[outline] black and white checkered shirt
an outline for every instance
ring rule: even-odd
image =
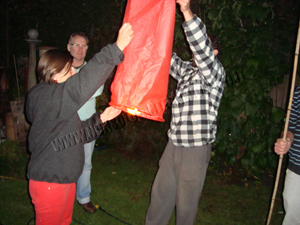
[[[193,54],[197,67],[193,66],[193,62],[185,61],[181,60],[174,52],[171,61],[170,74],[178,81],[175,99],[172,104],[172,118],[170,127],[168,134],[170,141],[177,146],[189,147],[202,146],[211,143],[215,140],[217,128],[217,116],[221,98],[223,93],[226,74],[222,65],[219,60],[215,57],[211,43],[206,33],[206,28],[203,22],[195,15],[193,19],[183,24],[184,31]]]

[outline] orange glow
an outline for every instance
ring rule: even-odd
[[[127,108],[128,113],[129,113],[133,115],[138,115],[139,113],[139,112],[136,108],[134,109]]]

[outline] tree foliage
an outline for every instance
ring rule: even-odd
[[[223,48],[221,59],[227,74],[227,81],[218,116],[218,131],[215,146],[216,152],[226,156],[227,164],[239,164],[250,173],[256,174],[269,167],[275,167],[277,158],[273,152],[273,144],[279,136],[284,115],[283,109],[274,107],[269,94],[271,89],[283,80],[284,75],[292,73],[293,52],[295,48],[295,38],[297,33],[299,1],[271,1],[259,0],[253,1],[231,0],[219,0],[209,1],[199,1],[200,9],[207,8],[206,15],[213,32],[219,34]]]

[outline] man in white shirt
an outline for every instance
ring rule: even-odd
[[[89,213],[93,213],[97,211],[96,207],[90,200],[91,187],[90,178],[91,173],[92,165],[91,161],[95,143],[95,140],[91,142],[84,144],[85,160],[83,172],[79,179],[77,183],[77,188],[76,192],[77,200],[83,207],[85,211]],[[73,57],[73,66],[77,73],[86,63],[85,59],[88,47],[89,40],[87,36],[82,32],[77,32],[79,33],[74,33],[70,35],[67,47],[68,50]],[[83,121],[91,117],[96,111],[96,97],[102,94],[104,86],[102,85],[90,99],[79,109],[78,114],[82,122]]]

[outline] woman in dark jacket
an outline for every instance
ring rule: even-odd
[[[81,107],[106,80],[115,67],[124,60],[124,56],[122,52],[129,43],[134,35],[130,24],[126,23],[121,27],[116,43],[106,46],[90,60],[88,64],[80,71],[78,75],[72,76],[75,72],[72,66],[73,57],[67,52],[56,50],[50,50],[42,55],[38,65],[38,72],[41,82],[29,91],[26,102],[26,115],[31,125],[28,138],[29,148],[31,155],[28,166],[27,176],[29,180],[29,190],[31,198],[35,208],[36,218],[36,224],[39,225],[49,224],[53,225],[70,224],[72,220],[72,215],[77,181],[82,172],[84,161],[84,157],[83,144],[97,138],[103,130],[103,126],[105,122],[114,118],[119,115],[121,111],[112,107],[108,107],[102,114],[96,113],[86,121],[81,122],[78,116],[77,112]]]

